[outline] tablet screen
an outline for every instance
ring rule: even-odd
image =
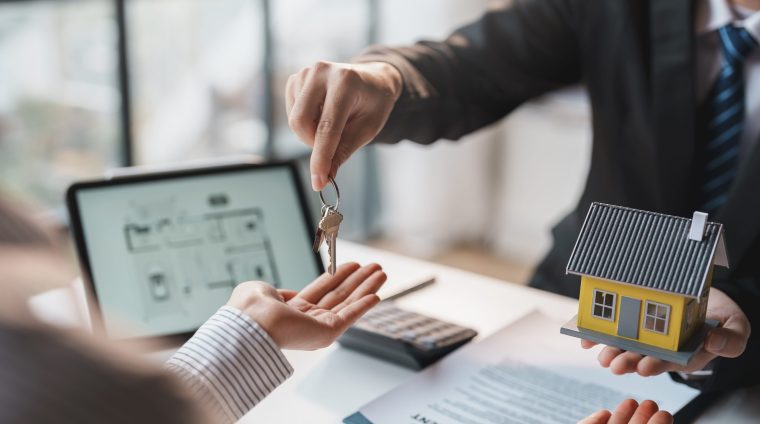
[[[78,188],[75,195],[91,276],[107,335],[113,339],[170,335],[194,331],[222,305],[226,303],[234,287],[241,282],[251,280],[265,281],[279,288],[299,290],[321,273],[317,258],[311,250],[312,242],[294,172],[287,165],[229,171],[204,175],[186,175]]]

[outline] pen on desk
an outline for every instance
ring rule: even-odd
[[[392,295],[382,300],[384,301],[382,302],[395,300],[399,298],[422,289],[432,284],[436,281],[436,277],[433,276],[429,278],[418,283],[413,286]]]

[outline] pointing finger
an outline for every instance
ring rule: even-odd
[[[322,190],[326,184],[333,164],[333,159],[340,143],[345,127],[352,109],[353,97],[351,93],[351,84],[347,78],[354,78],[345,75],[355,75],[352,70],[343,69],[338,73],[339,82],[331,85],[327,92],[323,109],[314,134],[314,149],[311,157],[310,166],[313,189],[317,191]]]
[[[288,119],[289,126],[302,141],[309,145],[313,145],[316,126],[320,116],[322,107],[326,93],[325,78],[321,73],[317,72],[316,65],[315,69],[309,72],[302,84],[300,92],[294,94],[294,103],[290,112]]]

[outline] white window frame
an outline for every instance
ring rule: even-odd
[[[670,305],[665,304],[651,301],[647,300],[645,303],[644,314],[644,318],[642,328],[647,331],[659,334],[667,335],[669,330],[671,308]],[[659,308],[664,308],[666,312],[664,321],[664,331],[660,331],[656,330],[656,325],[657,321],[663,319],[658,316]],[[647,318],[652,318],[655,325],[654,326],[655,328],[647,328]],[[655,307],[654,315],[649,315],[649,306],[651,305]]]
[[[614,323],[616,312],[616,293],[602,290],[594,288],[592,298],[591,313],[592,317],[609,321]],[[604,308],[611,309],[611,317],[609,318],[603,316],[595,314],[595,310],[596,306],[600,306],[602,309],[602,313],[606,309]],[[604,304],[604,300],[608,294],[612,296],[612,304],[608,305]],[[603,303],[596,303],[597,293],[601,293],[603,297]]]

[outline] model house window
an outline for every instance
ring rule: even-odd
[[[669,319],[670,306],[649,301],[646,301],[646,309],[644,327],[647,330],[663,334],[667,334]]]
[[[614,312],[616,296],[614,293],[598,290],[594,290],[594,300],[592,314],[595,317],[613,321],[614,319]]]

